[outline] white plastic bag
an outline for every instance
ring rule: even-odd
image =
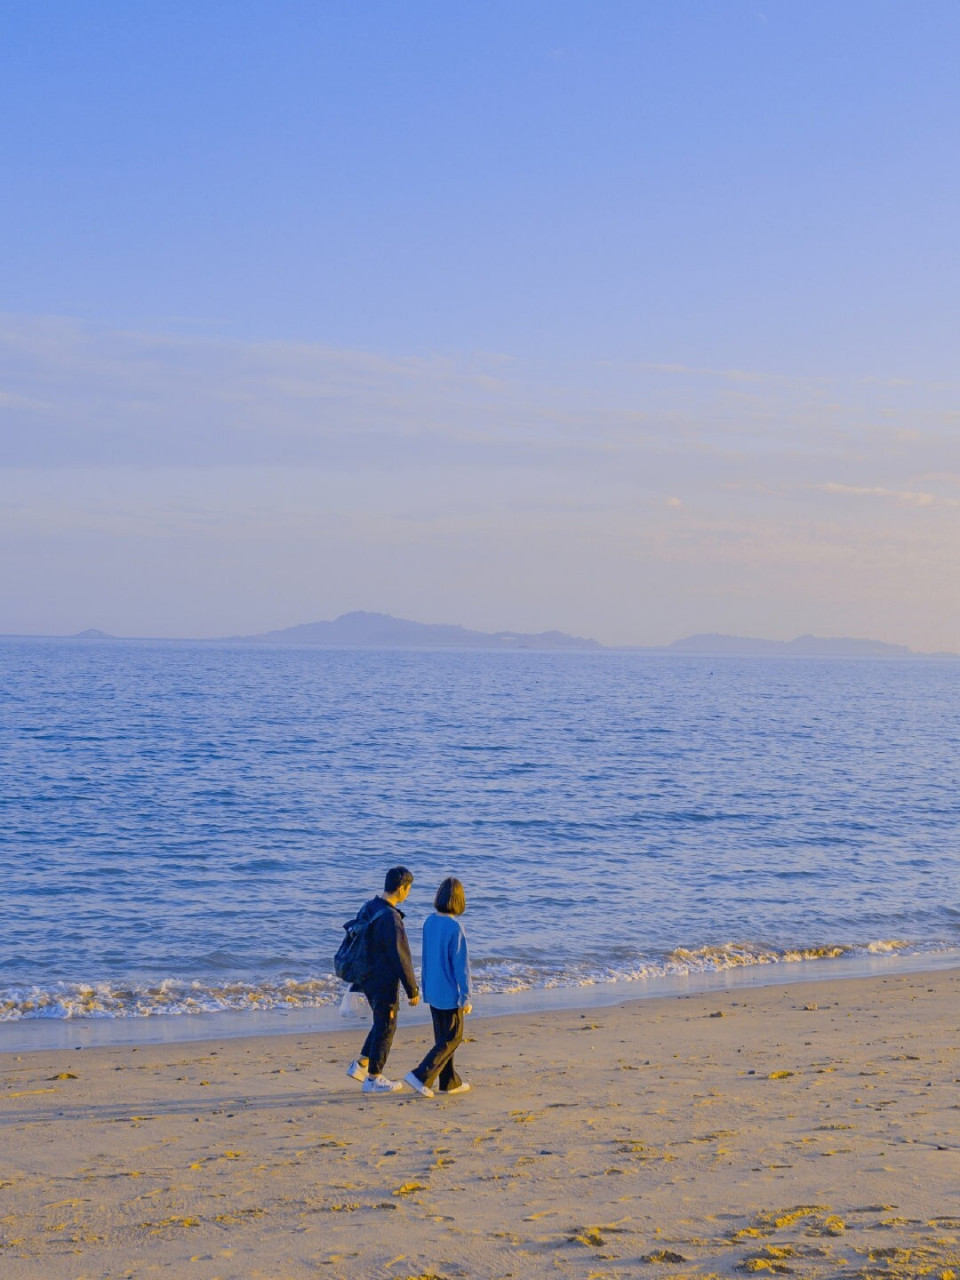
[[[366,1018],[370,1016],[370,1006],[363,992],[347,990],[343,997],[340,1007],[340,1015],[345,1018]]]

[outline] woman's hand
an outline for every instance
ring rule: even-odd
[[[472,1013],[473,1005],[469,1002],[468,1002],[462,1006],[462,1011],[464,1015],[468,1015]]]

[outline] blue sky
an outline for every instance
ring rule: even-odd
[[[960,376],[957,371],[960,84],[956,72],[960,11],[954,3],[871,0],[346,4],[22,0],[1,6],[0,196],[0,631],[67,632],[91,625],[126,634],[210,635],[259,630],[365,608],[492,629],[562,627],[615,643],[658,643],[698,629],[758,634],[867,634],[924,648],[959,648]]]

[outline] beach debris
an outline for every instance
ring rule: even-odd
[[[637,1159],[641,1161],[661,1160],[667,1162],[675,1160],[677,1157],[662,1150],[657,1149],[639,1140],[625,1139],[617,1142],[616,1147],[619,1152],[632,1155]]]
[[[240,1150],[226,1150],[221,1153],[204,1156],[193,1162],[188,1166],[192,1170],[199,1170],[209,1163],[224,1160],[230,1161],[248,1157],[248,1152]]]
[[[762,1210],[754,1218],[752,1225],[740,1229],[733,1234],[734,1240],[752,1237],[761,1237],[794,1225],[805,1218],[819,1218],[830,1213],[829,1206],[819,1205],[797,1205],[792,1208],[780,1210]]]
[[[252,1206],[214,1215],[213,1221],[221,1224],[232,1225],[247,1221],[248,1219],[265,1215],[267,1210],[258,1206]]]
[[[901,1273],[911,1276],[928,1276],[940,1280],[957,1280],[957,1271],[955,1266],[944,1266],[945,1261],[956,1262],[956,1258],[946,1259],[940,1250],[923,1247],[912,1248],[895,1246],[881,1249],[870,1249],[868,1256],[871,1262],[880,1262],[896,1268],[909,1268]]]
[[[816,1205],[800,1205],[792,1209],[783,1211],[773,1219],[773,1226],[779,1230],[792,1225],[806,1217],[816,1217],[823,1213],[829,1212],[828,1206]]]
[[[592,1247],[601,1247],[606,1243],[598,1227],[594,1226],[589,1226],[582,1229],[570,1237],[571,1242],[575,1242]]]
[[[200,1219],[192,1216],[172,1216],[154,1223],[147,1222],[143,1224],[144,1227],[151,1229],[151,1234],[157,1234],[161,1229],[174,1227],[179,1228],[192,1228],[200,1226]]]

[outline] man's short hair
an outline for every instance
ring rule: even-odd
[[[413,884],[414,875],[405,866],[394,866],[387,871],[384,882],[384,892],[392,895],[404,887]]]
[[[440,884],[435,897],[434,906],[437,911],[444,914],[457,915],[463,914],[466,908],[465,893],[462,883],[456,877],[448,877]]]

